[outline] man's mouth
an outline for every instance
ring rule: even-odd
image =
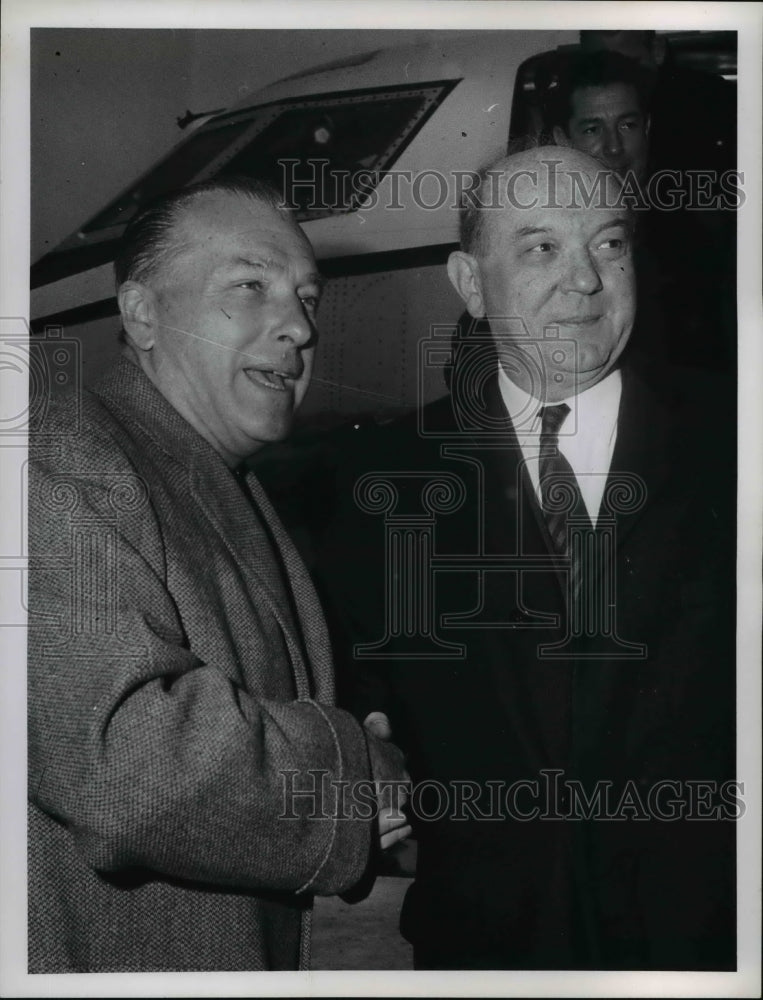
[[[301,373],[294,370],[288,370],[284,371],[272,369],[262,369],[248,368],[243,371],[249,379],[256,384],[274,391],[283,392],[293,387],[294,382],[300,377]]]
[[[574,317],[576,316],[561,318],[556,320],[550,325],[555,326],[573,327],[582,326],[587,326],[596,324],[601,318],[601,314],[590,316]]]

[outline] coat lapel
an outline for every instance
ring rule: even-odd
[[[487,671],[514,736],[525,749],[526,759],[539,769],[558,757],[553,749],[559,736],[536,716],[541,691],[546,701],[559,702],[559,712],[551,712],[552,722],[563,717],[567,700],[566,687],[557,665],[538,661],[534,651],[547,633],[545,629],[527,628],[527,613],[535,612],[559,618],[563,610],[564,580],[551,563],[547,572],[527,572],[520,591],[516,592],[513,574],[497,574],[487,589],[488,618],[506,623],[504,627],[489,627],[472,634],[483,650],[479,655],[487,663]],[[524,465],[518,440],[501,398],[498,382],[494,377],[485,388],[485,399],[490,417],[491,433],[487,448],[477,435],[465,434],[466,438],[482,458],[484,471],[483,483],[484,545],[485,554],[515,554],[553,556],[554,550],[529,476]],[[564,728],[551,724],[551,729]]]
[[[630,481],[642,496],[631,504],[625,503],[626,510],[615,510],[618,548],[622,545],[635,526],[663,490],[670,477],[677,458],[675,415],[667,394],[649,386],[640,374],[632,368],[624,368],[623,373],[623,388],[618,418],[617,438],[607,481],[602,508],[603,513],[607,497],[617,497],[619,484]]]
[[[559,638],[560,631],[526,628],[488,627],[470,635],[477,661],[484,662],[486,679],[491,683],[514,736],[525,749],[527,763],[539,768],[568,760],[571,749],[569,738],[576,669],[574,661],[541,659],[537,653],[537,645]],[[486,554],[516,552],[518,537],[523,554],[553,554],[553,547],[530,478],[523,466],[521,451],[514,429],[503,405],[496,377],[485,388],[485,405],[490,418],[492,447],[482,447],[479,433],[461,429],[460,439],[483,458],[484,542]],[[666,486],[675,457],[672,453],[675,422],[668,394],[651,389],[635,371],[624,370],[617,438],[606,491],[620,491],[624,482],[642,486],[644,501],[616,513],[618,548],[628,536]],[[551,571],[526,574],[527,585],[520,597],[526,606],[533,610],[564,615],[564,579]],[[509,575],[497,574],[488,589],[489,619],[502,622],[513,611],[521,623],[522,608],[517,609]]]
[[[204,512],[226,546],[232,559],[247,580],[248,588],[258,602],[264,600],[273,616],[278,622],[284,635],[290,654],[298,697],[311,697],[304,644],[295,624],[294,603],[291,596],[288,578],[281,566],[275,543],[271,536],[270,527],[257,503],[254,507],[229,469],[214,455],[215,462],[195,463],[192,472],[192,489],[194,498]]]
[[[122,419],[138,426],[155,443],[158,453],[162,452],[188,470],[191,494],[223,541],[232,559],[245,579],[254,603],[265,603],[281,628],[290,653],[298,697],[311,697],[313,693],[301,625],[307,625],[304,635],[308,649],[313,650],[311,642],[316,641],[320,689],[326,690],[327,639],[321,634],[322,622],[316,597],[314,606],[310,606],[310,593],[299,560],[262,491],[251,473],[247,478],[255,504],[250,503],[233,474],[217,453],[165,399],[136,364],[123,357],[95,390],[106,406],[119,412]],[[279,553],[289,549],[283,565]]]
[[[311,680],[314,684],[313,695],[321,701],[333,703],[335,695],[333,660],[327,629],[319,600],[308,572],[291,539],[282,524],[254,473],[247,474],[247,483],[272,540],[272,549],[278,557],[289,588],[291,601],[300,630],[309,663]]]
[[[484,450],[485,460],[484,488],[485,536],[487,551],[502,552],[513,552],[517,550],[528,555],[545,554],[554,557],[555,551],[522,454],[515,430],[502,401],[497,376],[486,385],[485,399],[495,436],[492,448]],[[558,574],[560,592],[564,593],[564,579]],[[477,438],[471,438],[475,445],[480,446]]]
[[[623,388],[618,416],[617,437],[604,494],[605,498],[614,497],[612,508],[617,524],[617,544],[623,542],[668,481],[675,463],[675,416],[668,392],[658,386],[651,386],[637,370],[626,367],[622,372]],[[486,453],[486,516],[486,531],[499,546],[505,544],[511,522],[516,518],[521,524],[523,551],[532,552],[544,551],[553,557],[554,547],[528,473],[522,462],[522,454],[513,426],[503,405],[498,384],[495,378],[486,389],[486,406],[494,424],[500,421],[501,449]],[[622,500],[629,483],[634,491],[633,504]],[[565,592],[565,578],[559,573],[558,578],[561,593]],[[512,501],[516,498],[517,507],[512,510]]]

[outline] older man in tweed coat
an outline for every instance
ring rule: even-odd
[[[242,463],[257,447],[284,436],[309,380],[320,284],[309,243],[268,190],[257,184],[222,182],[184,192],[143,213],[128,229],[117,269],[125,355],[93,391],[51,401],[32,438],[30,474],[29,821],[29,967],[31,972],[297,969],[309,963],[309,921],[312,895],[346,891],[360,879],[376,846],[386,847],[409,831],[393,810],[349,809],[340,784],[405,778],[399,751],[367,734],[348,713],[333,707],[332,665],[324,622],[309,578],[258,484]]]

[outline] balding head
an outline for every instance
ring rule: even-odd
[[[503,158],[483,171],[474,206],[466,213],[464,249],[450,256],[448,274],[472,316],[488,318],[502,365],[510,376],[531,393],[552,402],[588,389],[613,369],[631,331],[635,310],[635,289],[631,251],[631,219],[620,203],[620,186],[617,178],[589,156],[571,148],[541,147]]]
[[[254,201],[268,207],[285,219],[291,219],[291,213],[283,206],[279,193],[267,183],[252,177],[223,177],[189,186],[156,199],[138,212],[127,225],[121,239],[114,262],[114,270],[117,289],[126,280],[149,282],[165,276],[173,262],[188,244],[187,237],[182,234],[183,227],[210,203],[225,195],[239,195],[242,199]]]
[[[489,235],[492,223],[505,210],[527,211],[531,208],[619,207],[621,186],[618,178],[598,161],[587,154],[570,147],[545,146],[519,152],[496,160],[480,171],[478,185],[469,192],[462,209],[460,233],[462,250],[478,257],[484,256],[489,250]]]

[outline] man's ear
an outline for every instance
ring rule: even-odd
[[[645,121],[645,133],[648,137],[650,129],[651,125],[651,116],[647,114]]]
[[[158,327],[155,296],[152,290],[142,283],[127,280],[118,288],[117,297],[124,330],[136,348],[146,351],[153,348]]]
[[[485,308],[479,264],[473,255],[460,251],[454,251],[449,257],[447,266],[448,276],[453,286],[463,300],[470,315],[474,318],[481,319],[485,314]]]
[[[557,125],[552,126],[552,135],[554,142],[557,146],[570,147],[571,143],[569,138],[563,129]]]

